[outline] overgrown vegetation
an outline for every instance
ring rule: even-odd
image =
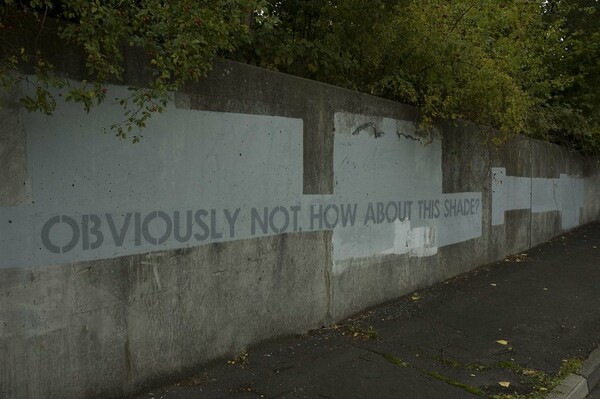
[[[560,370],[555,374],[551,375],[543,371],[524,367],[512,361],[500,361],[491,365],[484,365],[476,363],[464,364],[452,359],[435,359],[441,361],[443,365],[454,369],[475,370],[481,373],[501,369],[507,370],[525,386],[526,393],[513,390],[509,393],[504,393],[490,396],[494,399],[543,399],[563,381],[569,374],[579,372],[583,362],[580,358],[563,359]],[[382,353],[373,351],[386,359],[390,363],[403,368],[412,368],[448,384],[455,386],[475,395],[483,397],[488,393],[489,387],[479,387],[447,376],[439,372],[413,366],[399,357],[388,353]],[[508,382],[498,382],[499,386],[504,383],[507,390],[512,385]]]
[[[171,92],[181,88],[190,81],[196,81],[208,72],[215,54],[233,51],[248,40],[248,19],[258,5],[256,0],[226,0],[206,1],[186,0],[167,2],[160,0],[33,0],[29,1],[5,0],[0,6],[0,86],[5,90],[23,79],[28,83],[34,94],[22,98],[22,103],[29,109],[51,114],[54,110],[55,100],[48,89],[53,86],[66,89],[66,100],[81,103],[86,111],[104,101],[107,94],[106,82],[122,80],[124,55],[128,47],[137,49],[147,61],[141,73],[149,78],[148,88],[131,87],[127,97],[117,99],[124,108],[124,121],[115,121],[112,129],[118,137],[124,138],[131,134],[134,141],[140,140],[137,134],[153,113],[163,112]],[[75,47],[83,52],[90,80],[76,85],[55,75],[53,64],[48,60],[56,57],[40,44],[45,35],[56,35],[65,47]]]
[[[162,111],[169,93],[203,76],[210,68],[212,57],[218,55],[420,106],[422,112],[421,125],[426,127],[438,118],[465,119],[497,130],[487,132],[493,141],[499,142],[516,134],[523,134],[569,146],[583,152],[600,150],[600,3],[596,0],[326,0],[218,0],[214,1],[108,0],[43,0],[25,1],[5,0],[0,7],[0,31],[2,35],[0,66],[0,83],[7,88],[17,79],[9,72],[27,65],[38,77],[20,76],[36,88],[35,95],[23,101],[28,108],[51,113],[55,103],[46,88],[67,84],[52,74],[52,67],[37,44],[40,35],[32,34],[28,43],[20,42],[21,32],[33,18],[40,33],[49,16],[59,19],[60,39],[84,50],[88,71],[94,82],[68,88],[68,100],[81,102],[86,109],[105,99],[104,83],[121,78],[123,53],[127,47],[140,48],[148,57],[147,72],[152,79],[149,89],[132,89],[130,97],[121,100],[127,114],[123,123],[116,123],[113,128],[118,136],[125,137],[134,128],[143,127],[151,113]]]
[[[569,359],[564,359],[558,372],[554,375],[550,375],[542,371],[533,369],[527,369],[513,363],[507,364],[502,366],[510,369],[524,377],[524,383],[532,388],[531,392],[527,394],[522,394],[516,393],[496,395],[492,399],[542,399],[546,397],[548,393],[555,389],[569,374],[578,372],[582,365],[583,361],[578,358],[573,358]]]

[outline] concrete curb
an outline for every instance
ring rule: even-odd
[[[547,399],[583,399],[597,386],[600,381],[600,346],[590,354],[583,364],[580,371],[576,374],[571,374],[557,387],[551,392]]]

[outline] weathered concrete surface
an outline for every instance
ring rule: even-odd
[[[585,178],[580,223],[600,218],[599,173],[595,166],[584,170],[583,160],[551,146],[519,138],[497,151],[481,143],[481,130],[469,125],[443,126],[432,144],[419,132],[389,131],[387,136],[414,146],[415,139],[424,145],[413,151],[405,147],[399,160],[387,153],[359,166],[369,190],[353,187],[350,169],[336,175],[336,144],[355,147],[364,160],[382,126],[414,126],[418,111],[412,107],[236,63],[220,61],[207,79],[176,96],[172,115],[193,115],[173,122],[157,121],[163,128],[133,150],[125,142],[118,148],[94,130],[107,115],[91,115],[71,129],[65,137],[44,131],[44,122],[36,122],[45,142],[22,131],[24,113],[8,112],[1,133],[2,152],[0,231],[13,231],[17,223],[5,215],[28,215],[42,224],[47,218],[77,210],[77,216],[112,214],[114,226],[103,225],[105,237],[131,234],[122,246],[106,247],[101,255],[82,258],[92,243],[81,235],[78,248],[66,262],[64,253],[40,256],[29,262],[12,244],[36,250],[40,232],[25,222],[20,240],[10,243],[0,235],[0,248],[5,249],[0,270],[0,398],[103,398],[130,393],[159,380],[185,374],[205,361],[241,352],[254,343],[280,335],[303,332],[468,271],[483,264],[530,247],[564,231],[562,211],[532,212],[533,208],[506,210],[503,224],[493,225],[493,168],[505,168],[507,176],[533,179]],[[186,211],[210,203],[215,207],[232,206],[253,196],[234,187],[251,181],[257,199],[276,193],[285,201],[297,198],[300,205],[337,198],[341,177],[355,195],[384,196],[367,201],[404,200],[405,193],[418,192],[437,198],[465,193],[481,201],[476,218],[457,221],[457,243],[437,247],[435,234],[426,252],[414,253],[408,247],[382,251],[381,234],[389,225],[374,230],[369,256],[346,257],[335,246],[337,232],[332,228],[257,237],[245,231],[227,241],[180,248],[174,238],[160,246],[135,246],[132,230],[121,229],[130,214],[143,204],[147,211]],[[268,149],[256,163],[242,163],[245,153],[232,153],[220,164],[204,152],[210,145],[187,130],[216,127],[224,134],[234,147],[233,137],[243,131],[269,145],[280,144],[273,160]],[[375,130],[362,132],[336,131],[336,114],[357,123],[371,122]],[[234,174],[233,183],[220,187],[212,175],[233,169],[244,164],[244,174]],[[420,232],[453,227],[435,219],[418,221],[411,229]],[[68,148],[92,152],[78,153],[89,169],[74,171],[70,164]],[[129,60],[128,82],[141,84],[144,80],[134,73],[139,64]],[[390,178],[397,162],[405,166],[406,180]],[[23,186],[33,174],[37,173],[32,197]],[[272,172],[257,176],[261,163],[271,161]],[[168,168],[181,160],[182,154],[191,158],[188,167]],[[398,371],[377,363],[375,370],[395,375]],[[80,180],[61,179],[52,173],[58,170]],[[68,240],[64,222],[53,230]],[[89,231],[91,218],[81,220],[81,230]],[[71,76],[79,76],[81,64],[76,63]],[[266,132],[284,141],[277,142],[263,137]],[[241,121],[239,125],[222,123],[220,119]],[[424,236],[405,234],[415,243]],[[113,163],[120,153],[124,168]],[[195,111],[204,112],[205,119],[196,119]],[[265,129],[282,124],[291,129]],[[7,262],[9,251],[17,266]],[[475,220],[473,226],[464,226],[465,220]],[[49,206],[37,203],[42,197]],[[200,148],[195,157],[189,151]]]
[[[586,379],[587,383],[588,390],[593,390],[596,386],[600,386],[600,347],[596,348],[585,361],[582,366],[578,373],[576,373],[580,375]]]
[[[597,200],[600,198],[600,165],[597,161],[593,161],[594,168],[590,168],[589,171],[586,175],[584,186],[584,198],[586,205],[582,211],[582,221],[585,223],[600,219],[600,201]]]
[[[328,302],[326,271],[328,255],[327,233],[301,233],[251,240],[243,240],[230,244],[212,244],[191,249],[156,253],[77,264],[38,268],[1,270],[0,280],[3,305],[0,309],[0,392],[3,398],[76,398],[107,397],[131,392],[149,382],[180,374],[191,368],[214,358],[243,351],[250,344],[275,336],[289,334],[324,325]]]
[[[585,399],[589,392],[587,386],[586,380],[582,377],[578,375],[574,374],[570,374],[559,386],[548,395],[548,399]]]
[[[16,89],[5,93],[0,96],[1,105],[0,114],[0,206],[18,206],[30,201],[30,183],[28,177],[27,170],[25,144],[25,138],[21,116],[21,108],[18,99],[22,92]]]

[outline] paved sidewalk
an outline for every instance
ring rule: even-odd
[[[600,223],[593,223],[559,237],[548,243],[531,250],[377,308],[331,327],[261,345],[235,359],[223,359],[199,370],[195,376],[177,384],[150,391],[134,398],[192,399],[201,398],[428,398],[541,398],[557,384],[559,379],[575,369],[600,343]],[[589,397],[600,398],[597,389]]]

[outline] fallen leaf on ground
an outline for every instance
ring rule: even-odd
[[[414,301],[419,301],[417,300],[421,299],[420,295],[416,293],[412,295],[411,298]]]
[[[510,386],[510,382],[506,381],[501,381],[500,380],[499,385],[505,388],[508,388]]]
[[[507,345],[508,343],[508,341],[504,340],[497,340],[496,342],[499,344],[503,345]]]
[[[522,253],[518,254],[511,254],[507,255],[504,259],[505,262],[515,262],[519,263],[523,262],[527,262],[531,261],[531,259],[527,253]]]
[[[491,286],[496,287],[497,285],[498,284],[492,283],[490,283]]]

